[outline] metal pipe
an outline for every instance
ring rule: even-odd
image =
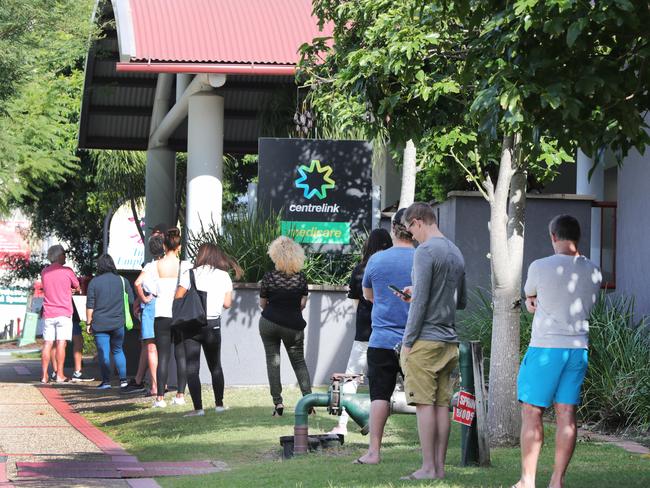
[[[413,405],[408,405],[406,398],[406,395],[404,391],[395,391],[392,396],[390,400],[390,409],[391,413],[400,414],[416,414],[416,407]]]
[[[308,416],[310,408],[317,406],[329,406],[330,395],[321,393],[312,393],[302,397],[296,405],[295,410],[294,435],[294,454],[306,454],[308,451]]]
[[[308,415],[311,407],[322,406],[332,407],[332,389],[327,393],[312,393],[301,398],[295,408],[294,439],[294,454],[304,454],[308,452]],[[369,421],[371,406],[370,394],[344,394],[340,396],[339,404],[358,425],[361,429],[361,434],[366,435],[369,431]],[[405,392],[394,392],[390,402],[391,413],[402,414],[415,414],[415,407],[407,405]]]
[[[361,435],[367,435],[369,431],[369,426],[370,406],[371,402],[368,394],[342,394],[340,403],[349,415],[361,429]]]
[[[472,426],[461,425],[461,466],[479,465],[478,444],[478,437],[475,418]],[[461,342],[459,345],[459,367],[461,379],[460,389],[472,394],[475,394],[473,364],[471,346],[469,342]]]
[[[176,128],[181,124],[188,114],[189,100],[190,96],[201,91],[207,91],[213,88],[207,74],[202,74],[195,77],[189,85],[183,95],[171,109],[169,109],[150,136],[149,143],[149,149],[167,145],[168,139]]]

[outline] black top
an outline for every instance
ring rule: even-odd
[[[348,298],[359,300],[356,312],[356,326],[355,341],[368,342],[371,334],[371,322],[372,302],[370,302],[363,297],[362,282],[365,270],[365,266],[360,263],[353,270],[350,278]]]
[[[93,310],[92,323],[92,330],[99,332],[105,332],[118,329],[125,326],[125,314],[123,296],[123,286],[129,298],[129,303],[133,302],[134,298],[131,286],[127,280],[116,274],[110,273],[105,273],[92,279],[88,287],[86,307]]]
[[[262,310],[262,316],[268,320],[278,325],[297,330],[302,330],[306,327],[306,323],[302,315],[301,302],[302,297],[308,295],[307,281],[305,275],[301,272],[291,275],[286,274],[279,271],[275,270],[266,273],[261,281],[260,297],[268,300],[266,307]]]

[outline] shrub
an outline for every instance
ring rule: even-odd
[[[198,232],[188,234],[187,254],[189,259],[193,260],[201,244],[208,242],[216,244],[229,255],[237,260],[245,273],[240,281],[252,283],[260,281],[266,271],[273,269],[273,264],[267,253],[268,245],[281,234],[281,217],[275,214],[265,218],[257,215],[249,216],[247,212],[239,212],[224,216],[222,228],[220,233],[214,223]],[[311,284],[345,285],[348,281],[352,268],[360,259],[361,239],[355,239],[352,254],[315,252],[306,248],[306,258],[303,271]]]
[[[489,371],[489,361],[491,349],[492,320],[493,316],[493,308],[489,292],[478,287],[476,290],[470,293],[467,309],[458,313],[458,333],[461,340],[466,341],[478,341],[482,344],[483,355],[486,360],[486,372]],[[530,341],[533,314],[528,313],[522,306],[520,321],[520,358],[522,358]]]
[[[648,334],[648,323],[644,320],[634,321],[634,300],[629,298],[601,296],[590,317],[590,334],[589,367],[583,389],[583,402],[579,411],[582,418],[596,423],[601,427],[609,429],[632,426],[646,429],[650,428],[650,340]]]

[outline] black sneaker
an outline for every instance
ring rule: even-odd
[[[80,371],[75,371],[71,377],[71,381],[74,382],[89,382],[94,381],[94,377],[87,376],[85,375]]]
[[[121,393],[129,394],[134,393],[139,393],[144,392],[146,388],[143,382],[139,384],[133,379],[131,379],[125,387],[121,389]]]

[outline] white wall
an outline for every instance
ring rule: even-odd
[[[650,316],[650,250],[650,191],[650,147],[643,156],[635,150],[627,157],[619,171],[618,178],[617,244],[616,267],[616,292],[621,295],[635,298],[635,307],[637,318],[642,315]]]

